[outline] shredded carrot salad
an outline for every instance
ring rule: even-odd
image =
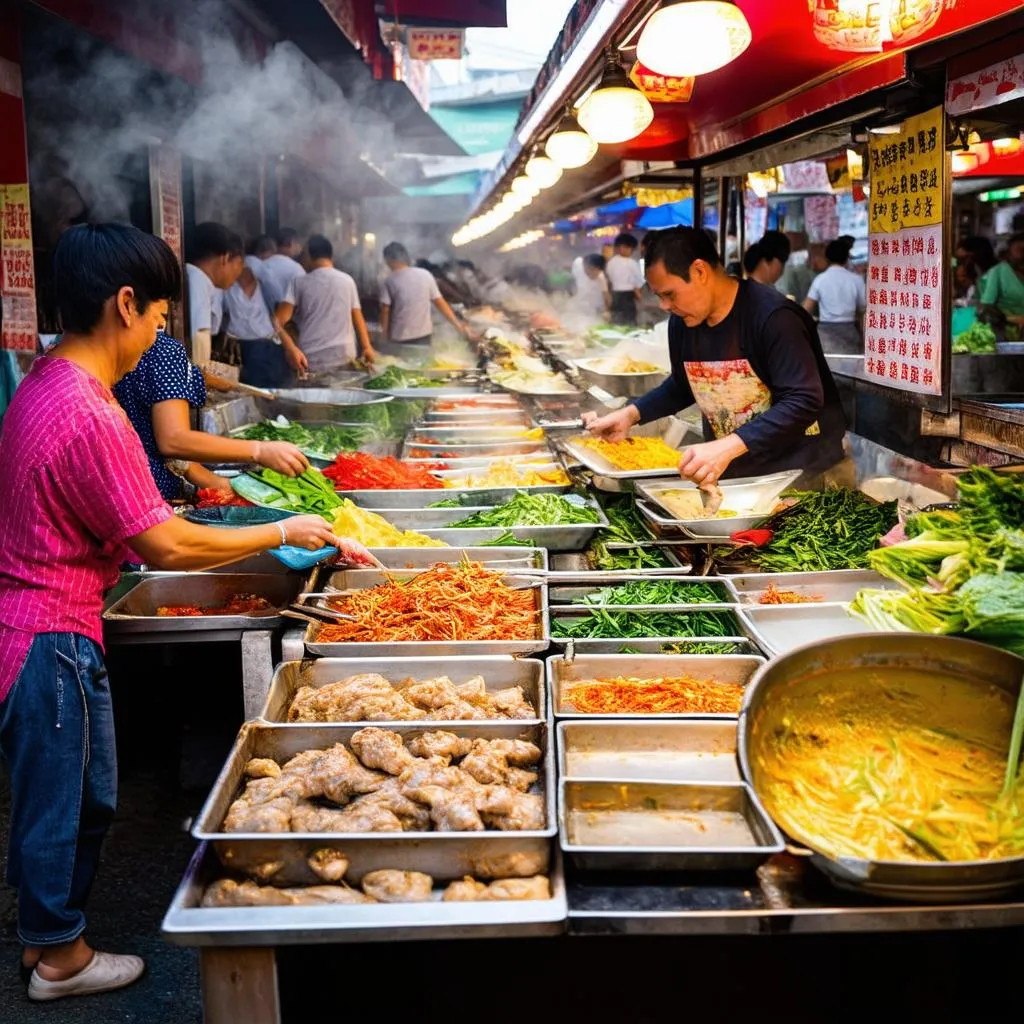
[[[591,679],[573,683],[562,700],[578,712],[589,714],[674,714],[687,713],[734,714],[739,711],[744,691],[742,685],[712,680],[702,680],[685,676],[648,679],[619,677],[612,679]]]
[[[330,608],[355,617],[355,621],[321,626],[317,635],[317,642],[350,642],[486,640],[532,639],[538,636],[540,625],[534,589],[516,590],[502,581],[502,574],[484,569],[479,563],[464,562],[454,565],[438,564],[408,580],[389,579],[387,583],[340,598],[329,600]]]
[[[776,605],[821,602],[823,598],[817,595],[802,595],[794,591],[778,589],[774,583],[770,583],[767,588],[758,599],[758,603],[764,605]]]

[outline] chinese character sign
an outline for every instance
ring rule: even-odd
[[[410,59],[422,61],[443,60],[461,60],[463,55],[464,30],[457,30],[426,28],[409,28],[407,36],[407,46]]]
[[[3,349],[35,351],[37,344],[37,325],[29,191],[27,184],[0,186],[0,295],[3,313],[2,344]]]
[[[893,387],[924,394],[941,395],[944,327],[943,300],[943,170],[945,157],[941,107],[905,122],[899,134],[879,136],[870,146],[871,174],[869,255],[865,325],[865,372],[869,377]]]
[[[150,178],[154,233],[168,244],[180,262],[182,261],[182,216],[181,161],[178,151],[167,146],[153,145],[150,149]]]

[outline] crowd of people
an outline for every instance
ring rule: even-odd
[[[997,254],[991,242],[983,236],[967,236],[956,246],[955,292],[956,300],[959,305],[973,308],[982,320],[991,324],[1001,337],[1008,341],[1024,340],[1024,232],[1018,232],[1010,237],[1001,253]]]

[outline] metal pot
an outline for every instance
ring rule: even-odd
[[[982,687],[999,686],[1016,699],[1024,672],[1024,661],[1010,653],[976,642],[957,638],[903,633],[873,633],[839,638],[802,647],[772,661],[759,669],[746,691],[738,723],[738,752],[743,775],[763,804],[767,789],[759,769],[759,751],[772,726],[770,720],[773,698],[813,676],[865,667],[887,670],[913,669],[953,676]],[[1024,883],[1024,857],[967,862],[876,861],[852,857],[834,857],[813,848],[802,835],[791,834],[791,838],[809,848],[811,861],[837,885],[878,896],[906,901],[940,903],[966,902],[991,898]]]

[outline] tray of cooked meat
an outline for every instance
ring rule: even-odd
[[[312,725],[285,727],[254,722],[246,723],[192,830],[196,839],[211,840],[222,864],[256,878],[272,878],[281,884],[309,880],[308,859],[321,848],[343,838],[350,867],[357,875],[380,863],[382,850],[407,869],[437,876],[438,858],[456,878],[468,875],[479,878],[527,877],[546,872],[555,828],[553,753],[546,724],[457,722],[437,730],[404,723],[387,728],[352,725]]]
[[[317,942],[394,941],[431,938],[520,937],[561,933],[568,913],[560,858],[553,856],[548,872],[487,879],[454,873],[445,857],[438,856],[431,871],[409,869],[397,853],[380,852],[379,860],[363,856],[361,869],[350,864],[344,845],[319,848],[310,855],[312,882],[287,885],[277,879],[257,879],[224,868],[209,844],[200,844],[164,918],[162,932],[169,941],[184,945],[270,945]]]
[[[297,575],[222,573],[164,574],[147,577],[105,611],[103,616],[106,630],[112,633],[187,632],[205,632],[222,630],[273,629],[285,623],[280,611],[292,603],[303,588],[304,577]]]
[[[471,659],[451,658],[327,659],[282,663],[275,672],[261,717],[264,721],[290,725],[324,723],[376,722],[438,722],[500,720],[537,721],[545,716],[544,665],[542,661],[501,656],[484,656]]]

